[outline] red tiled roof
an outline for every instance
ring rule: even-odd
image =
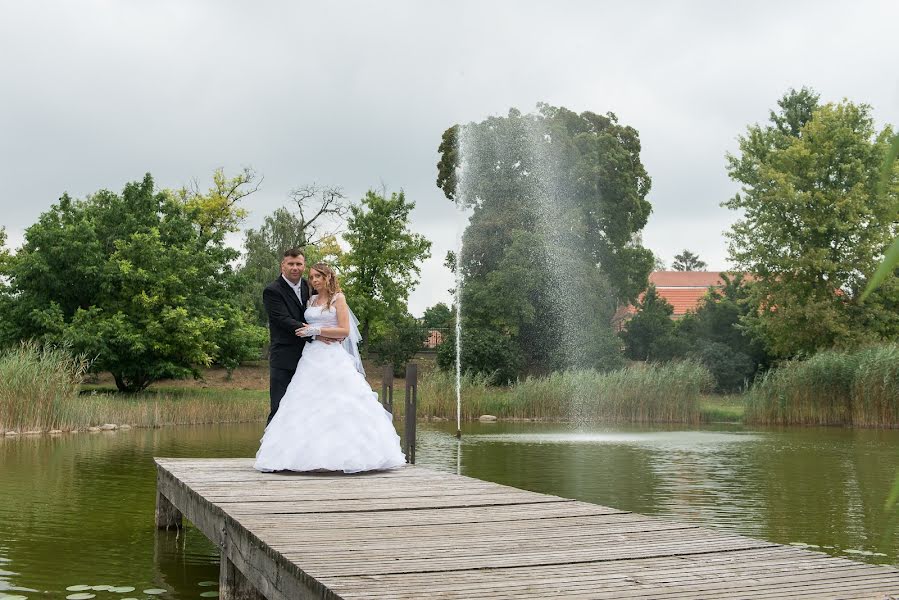
[[[649,282],[655,285],[658,295],[674,307],[672,318],[680,318],[688,312],[696,309],[711,286],[720,287],[724,285],[719,272],[689,271],[656,271],[649,274]],[[634,305],[628,305],[619,307],[612,321],[622,327],[624,321],[638,312]],[[639,301],[643,300],[643,294],[640,294]],[[744,276],[744,280],[749,280],[750,276]]]
[[[708,288],[705,287],[701,288],[676,289],[670,288],[657,288],[657,294],[674,307],[673,317],[678,317],[682,316],[688,312],[697,308],[703,297],[707,294]]]
[[[649,283],[654,284],[657,288],[670,287],[698,287],[707,288],[710,286],[722,286],[723,282],[720,277],[720,272],[692,271],[657,271],[649,274]]]

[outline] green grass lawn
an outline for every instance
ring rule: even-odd
[[[705,395],[700,398],[700,412],[701,422],[706,423],[722,422],[735,423],[742,422],[745,409],[745,399],[744,395],[733,394],[729,395]]]

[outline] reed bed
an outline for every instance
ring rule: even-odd
[[[575,370],[553,373],[543,377],[531,377],[507,387],[490,387],[485,377],[466,375],[462,380],[462,419],[469,420],[488,414],[500,418],[587,422],[653,422],[696,423],[700,421],[700,395],[711,388],[712,379],[707,369],[698,363],[685,361],[658,365],[634,366],[606,373],[590,370]],[[419,385],[418,418],[456,419],[455,379],[450,373],[434,371],[421,378]],[[401,417],[403,412],[402,402],[396,402],[395,413]]]
[[[855,425],[871,427],[899,427],[899,343],[886,346],[869,348],[858,352],[856,370],[852,385],[852,420]]]
[[[80,384],[89,364],[83,357],[75,357],[63,349],[41,346],[28,342],[4,351],[0,353],[0,432],[11,431],[40,431],[61,428],[66,407],[77,398]]]
[[[871,427],[894,427],[899,425],[899,345],[889,344],[869,347],[854,351],[823,351],[804,361],[791,361],[783,364],[757,379],[747,394],[745,420],[751,423],[785,425],[853,425]]]

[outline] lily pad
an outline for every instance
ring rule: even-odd
[[[66,590],[74,592],[83,591],[91,589],[91,586],[87,585],[73,585],[67,587]]]
[[[159,595],[167,592],[167,590],[159,588],[152,588],[148,589],[143,589],[142,593],[150,595]]]
[[[72,594],[66,596],[66,600],[86,600],[91,599],[96,597],[97,595],[85,592],[80,593]]]
[[[0,600],[28,600],[27,596],[21,595],[10,595],[4,594],[0,591]]]
[[[134,591],[137,588],[130,586],[114,586],[110,587],[108,591],[115,593],[125,593]]]
[[[114,586],[104,584],[102,585],[95,585],[90,588],[91,589],[95,591],[107,591]]]
[[[199,586],[203,586],[205,587],[218,585],[218,581],[203,581],[198,583]]]
[[[219,592],[217,591],[208,591],[200,594],[200,597],[209,598],[219,597]]]

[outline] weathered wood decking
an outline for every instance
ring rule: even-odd
[[[496,600],[502,598],[651,598],[655,599],[744,598],[883,598],[899,594],[899,571],[722,532],[412,466],[389,472],[354,475],[324,474],[263,474],[252,470],[252,459],[158,459],[157,525],[179,525],[181,512],[222,550],[221,597],[296,600],[303,598],[455,598]]]

